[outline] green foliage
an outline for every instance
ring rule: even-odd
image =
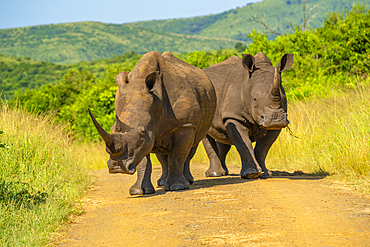
[[[370,69],[370,34],[368,31],[370,28],[370,11],[366,10],[364,6],[355,6],[350,11],[346,10],[342,14],[332,13],[325,22],[323,27],[303,32],[297,29],[293,34],[289,34],[277,37],[275,41],[268,41],[267,35],[254,31],[249,36],[253,41],[243,53],[255,54],[259,52],[264,52],[270,59],[275,66],[285,53],[294,53],[294,61],[293,68],[284,73],[283,78],[283,84],[289,98],[301,98],[313,95],[325,96],[330,92],[332,88],[355,87],[353,77],[362,76],[367,76]]]
[[[235,43],[234,47],[237,51],[241,53],[242,52],[247,48],[247,45],[243,45],[243,44],[242,42],[238,42],[236,43]]]
[[[115,95],[117,90],[117,86],[115,82],[115,77],[119,72],[124,70],[118,65],[111,65],[107,67],[106,76],[95,84],[90,84],[90,86],[77,95],[76,101],[61,108],[58,115],[63,122],[70,121],[72,130],[74,131],[75,135],[83,139],[96,139],[100,137],[90,118],[87,110],[89,107],[97,120],[104,129],[109,130],[115,121]]]
[[[67,66],[60,65],[29,59],[31,58],[22,58],[12,57],[0,54],[0,97],[8,99],[13,99],[16,92],[19,94],[25,90],[38,88],[46,84],[54,85],[60,81],[69,69],[76,69],[80,71],[86,70],[92,73],[98,78],[103,78],[104,76],[107,65],[120,63],[121,67],[126,71],[130,71],[141,57],[142,56],[132,51],[109,59],[97,60],[89,62],[81,62]]]
[[[50,84],[44,85],[38,89],[34,89],[26,90],[24,93],[20,92],[16,97],[23,106],[30,112],[47,112],[55,115],[56,121],[69,124],[76,137],[84,139],[97,139],[99,135],[96,130],[89,117],[87,109],[90,108],[103,128],[110,129],[115,120],[115,112],[114,103],[117,86],[115,82],[115,76],[122,71],[132,70],[134,65],[131,66],[125,63],[121,65],[117,64],[107,65],[105,76],[99,80],[92,74],[88,71],[84,70],[70,69],[64,76],[62,81],[54,85]]]
[[[202,69],[210,66],[214,64],[219,63],[225,60],[234,55],[238,55],[238,53],[234,50],[219,50],[211,52],[197,51],[190,52],[192,53],[179,54],[178,57],[179,58],[190,64],[194,66]]]
[[[36,61],[29,58],[19,58],[6,56],[0,54],[0,92],[4,92],[1,96],[8,99],[13,97],[14,93],[20,89],[35,88],[47,83],[55,83],[57,78],[61,77],[68,69],[67,67],[46,62],[40,61]]]

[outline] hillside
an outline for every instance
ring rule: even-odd
[[[216,50],[222,48],[232,48],[237,41],[223,38],[212,38],[154,31],[141,27],[139,28],[131,24],[120,25],[114,24],[107,24],[95,22],[78,22],[80,23],[57,24],[20,28],[0,30],[0,53],[7,55],[22,57],[30,57],[34,59],[62,64],[70,64],[82,61],[90,61],[99,59],[110,58],[127,52],[134,51],[140,53],[144,53],[148,51],[155,50],[162,52],[167,50],[180,53],[196,50]]]
[[[11,56],[8,56],[0,54],[0,98],[13,98],[15,92],[20,89],[35,88],[44,84],[50,83],[54,83],[60,79],[68,70],[68,67],[61,65],[54,64],[49,62],[34,60],[28,57],[23,58]]]
[[[130,52],[108,59],[95,60],[90,62],[81,62],[69,65],[61,65],[53,63],[36,60],[34,60],[28,57],[17,57],[4,55],[0,54],[0,98],[12,99],[15,93],[19,90],[33,89],[41,86],[45,84],[54,84],[60,81],[69,69],[76,69],[80,71],[87,70],[92,73],[98,78],[104,77],[108,65],[119,64],[123,67],[129,67],[125,70],[131,70],[134,64],[140,59],[141,55],[134,52]]]
[[[231,48],[239,41],[250,41],[247,35],[255,29],[265,31],[262,25],[251,21],[251,16],[256,14],[261,18],[265,13],[267,25],[272,28],[278,25],[277,32],[285,33],[292,32],[288,24],[298,25],[302,23],[302,0],[265,0],[264,1],[247,5],[242,7],[226,11],[220,14],[189,18],[150,21],[122,24],[109,24],[94,22],[85,22],[62,24],[57,24],[0,30],[0,54],[21,57],[29,57],[33,59],[62,64],[71,64],[83,61],[90,61],[114,57],[132,51],[142,54],[152,50],[161,52],[167,50],[180,53],[196,50],[208,51],[223,48]],[[350,8],[357,0],[306,0],[306,7],[316,5],[315,16],[309,24],[313,28],[322,26],[327,13],[335,11],[341,12],[344,7]],[[360,0],[359,3],[365,3],[365,0]],[[270,35],[270,39],[275,37]]]
[[[247,36],[253,29],[265,31],[264,27],[260,24],[256,23],[251,20],[251,16],[257,15],[262,18],[265,13],[266,24],[271,28],[276,27],[276,32],[285,33],[292,32],[289,23],[292,23],[293,26],[302,24],[303,20],[303,12],[302,5],[303,1],[299,0],[264,0],[264,1],[248,5],[221,13],[216,15],[212,15],[190,18],[177,19],[154,21],[141,22],[133,23],[138,27],[143,27],[158,31],[176,33],[197,35],[209,37],[227,38],[245,41],[251,41]],[[343,8],[350,8],[358,1],[352,0],[306,0],[306,13],[309,14],[309,7],[316,5],[317,7],[313,12],[314,16],[308,24],[313,28],[321,27],[328,13],[336,11],[342,12]],[[367,3],[363,0],[360,0],[359,3]]]

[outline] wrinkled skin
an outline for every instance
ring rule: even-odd
[[[235,146],[242,160],[241,178],[267,178],[271,176],[265,164],[267,153],[282,129],[288,125],[286,96],[281,81],[281,72],[290,68],[293,63],[293,54],[285,54],[277,65],[273,67],[270,61],[262,52],[255,55],[243,54],[243,59],[234,56],[220,63],[204,69],[214,85],[217,97],[217,106],[214,118],[209,133],[203,140],[204,147],[210,160],[210,165],[205,176],[220,176],[228,174],[225,159],[231,145]],[[252,142],[257,142],[253,150]]]
[[[206,136],[213,118],[216,106],[216,96],[214,88],[205,72],[178,59],[168,52],[161,54],[157,52],[150,52],[143,56],[131,72],[122,72],[117,75],[116,80],[118,87],[115,100],[116,120],[111,129],[111,134],[103,130],[90,112],[91,117],[97,129],[106,143],[106,150],[110,155],[108,166],[110,173],[120,173],[133,174],[137,171],[138,180],[130,189],[130,195],[154,193],[154,188],[150,181],[151,169],[150,153],[155,153],[162,164],[164,176],[158,181],[159,185],[164,185],[166,190],[180,190],[189,188],[189,184],[193,182],[188,163],[194,154],[198,143]]]

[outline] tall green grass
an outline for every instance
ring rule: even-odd
[[[270,151],[267,158],[267,166],[271,168],[292,170],[295,169],[301,169],[307,172],[322,174],[328,174],[334,178],[347,181],[354,184],[361,185],[366,191],[370,192],[370,79],[356,82],[359,86],[355,89],[346,92],[338,91],[333,91],[330,97],[289,102],[288,111],[288,115],[290,122],[290,130],[283,130],[278,139]]]
[[[41,246],[51,241],[54,232],[59,229],[61,222],[67,219],[69,214],[75,212],[75,204],[91,181],[86,168],[82,163],[81,152],[72,143],[68,133],[63,125],[55,125],[49,116],[28,113],[18,107],[9,107],[5,102],[0,102],[0,130],[4,133],[0,134],[0,143],[4,144],[0,150],[0,246]]]

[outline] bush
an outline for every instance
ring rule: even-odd
[[[335,12],[329,15],[325,22],[323,27],[303,32],[298,29],[292,34],[277,37],[274,41],[267,41],[267,35],[254,31],[249,36],[254,42],[243,52],[254,55],[259,52],[264,52],[270,59],[274,66],[286,52],[294,54],[294,61],[293,68],[284,73],[283,78],[283,82],[288,98],[301,98],[313,96],[324,96],[330,93],[333,88],[356,87],[353,78],[360,77],[366,77],[370,69],[370,31],[370,11],[367,11],[364,6],[356,5],[350,11],[346,10],[341,14]]]

